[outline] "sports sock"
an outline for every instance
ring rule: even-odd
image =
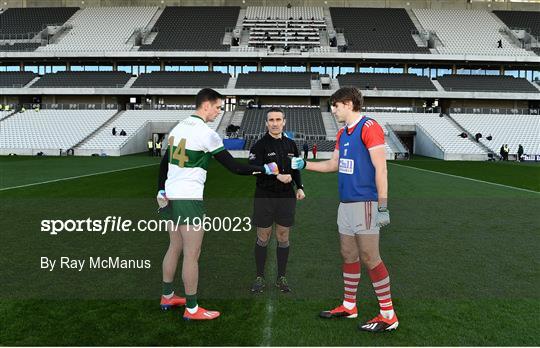
[[[288,260],[289,252],[289,241],[285,241],[287,242],[278,242],[278,244],[276,252],[277,263],[278,269],[278,277],[285,276],[286,272],[286,268]]]
[[[380,312],[383,317],[387,319],[391,319],[394,315],[393,305],[392,303],[390,287],[390,281],[388,272],[382,260],[378,265],[369,271],[369,275],[371,279],[378,301],[380,308]]]
[[[197,303],[197,294],[189,295],[186,294],[186,307],[191,314],[192,312],[192,314],[196,312],[198,308]],[[194,310],[193,312],[190,310]]]
[[[267,254],[267,249],[268,241],[261,241],[258,237],[254,249],[257,272],[257,276],[260,277],[264,277],[264,273],[265,265]]]
[[[343,306],[349,310],[353,309],[356,305],[356,300],[357,288],[360,280],[361,274],[361,267],[360,262],[355,262],[351,263],[343,263],[342,269],[343,273],[344,287],[344,295]]]
[[[162,295],[166,298],[170,299],[174,294],[174,289],[173,282],[163,282],[163,288]]]

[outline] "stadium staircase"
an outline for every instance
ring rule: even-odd
[[[116,120],[124,111],[120,110],[116,113],[105,122],[99,127],[89,134],[84,138],[73,146],[74,149],[78,149],[81,146],[87,142],[97,134],[103,129]]]
[[[441,92],[445,92],[445,91],[441,84],[436,80],[431,80],[432,84],[436,87],[437,91]]]
[[[142,43],[144,45],[151,45],[158,34],[157,32],[153,32],[152,29],[160,17],[164,10],[164,7],[159,7],[157,11],[156,11],[154,15],[148,23],[143,30],[143,34]]]
[[[42,77],[39,76],[37,76],[28,83],[24,86],[22,87],[29,87],[33,85],[35,83]]]
[[[336,140],[336,136],[339,128],[335,119],[330,112],[322,112],[323,123],[324,125],[325,131],[327,135],[327,140]]]
[[[234,124],[232,125],[241,126],[245,111],[243,110],[235,110],[229,124]],[[242,132],[242,129],[239,131]]]
[[[237,81],[237,77],[231,77],[228,82],[227,87],[227,89],[234,89]]]
[[[406,9],[406,11],[415,27],[416,27],[418,33],[411,34],[416,43],[419,47],[428,47],[428,41],[424,35],[422,34],[426,34],[428,33],[423,27],[414,13],[411,9]]]
[[[335,31],[335,29],[333,25],[332,19],[329,7],[324,7],[323,9],[324,17],[327,29],[327,32]]]
[[[16,114],[19,111],[13,110],[10,114],[8,111],[7,115],[6,115],[2,117],[0,117],[0,122],[5,120]],[[2,115],[1,113],[0,115]]]
[[[234,113],[234,111],[226,111],[223,115],[220,123],[216,131],[220,136],[221,138],[225,138],[226,134],[226,129],[231,123],[232,118]]]
[[[160,17],[164,10],[164,7],[159,7],[157,11],[156,11],[151,19],[145,27],[144,30],[150,32]]]
[[[135,81],[136,81],[138,77],[131,77],[128,81],[124,86],[123,88],[131,88],[131,87]]]
[[[476,142],[475,137],[475,135],[470,132],[453,118],[451,115],[445,114],[444,113],[444,117],[448,119],[452,124],[462,132],[465,132],[470,140],[476,143],[477,143],[478,146],[484,150],[489,154],[491,154],[495,157],[499,157],[497,153],[496,153],[491,149],[487,146],[481,142]]]

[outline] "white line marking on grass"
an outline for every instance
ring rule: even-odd
[[[271,346],[272,334],[272,324],[274,309],[273,303],[273,299],[269,298],[266,305],[266,314],[263,333],[263,340],[261,346]]]
[[[445,176],[456,178],[482,183],[497,186],[512,189],[526,192],[531,193],[540,194],[540,192],[522,188],[497,183],[470,178],[446,173],[419,168],[411,166],[397,164],[395,163],[388,163],[395,166],[396,166],[408,168],[426,172],[433,173]]]
[[[82,175],[70,177],[55,179],[46,181],[27,184],[15,186],[4,188],[0,188],[0,191],[5,191],[15,189],[28,187],[57,182],[70,180],[99,175],[136,169],[151,166],[158,165],[159,163],[149,164],[131,167],[101,172],[93,173]]]

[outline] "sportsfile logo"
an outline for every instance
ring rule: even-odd
[[[70,219],[66,220],[54,219],[47,219],[41,220],[41,232],[45,232],[55,236],[64,232],[90,232],[104,235],[110,232],[166,232],[172,229],[178,230],[184,224],[188,230],[201,231],[246,232],[252,230],[251,217],[210,217],[205,215],[201,217],[186,217],[178,216],[176,221],[170,220],[138,220],[135,222],[129,219],[125,219],[119,216],[108,216],[103,219]]]

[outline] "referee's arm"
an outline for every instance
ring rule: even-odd
[[[158,191],[166,189],[165,188],[165,182],[167,178],[168,172],[169,152],[169,151],[168,147],[160,163],[159,173],[158,182]]]
[[[300,170],[292,170],[292,178],[295,184],[297,189],[304,189],[301,178]],[[293,142],[293,152],[295,157],[299,157],[299,151],[297,146],[296,143]]]
[[[215,154],[214,153],[214,158],[227,169],[231,172],[238,175],[251,175],[264,174],[266,169],[262,165],[244,164],[236,161],[228,151],[225,149]]]

